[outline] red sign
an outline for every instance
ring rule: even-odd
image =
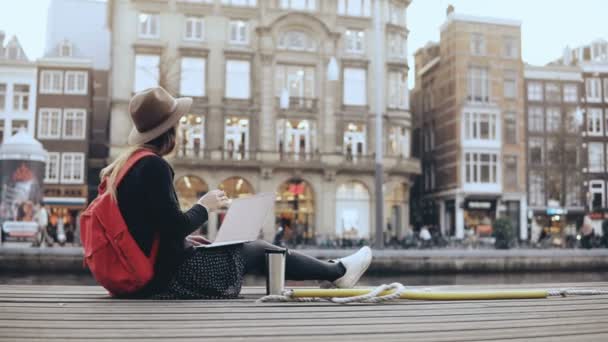
[[[301,184],[290,184],[288,190],[291,193],[295,195],[302,195],[304,192],[304,183],[299,183]]]

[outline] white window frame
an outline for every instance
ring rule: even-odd
[[[156,39],[160,38],[160,13],[143,12],[137,13],[137,30],[139,38],[150,39]],[[156,26],[156,30],[157,31],[153,32],[153,21]]]
[[[504,75],[503,86],[503,94],[505,98],[513,99],[517,97],[517,77],[516,72],[512,70],[507,70],[509,71],[505,71]]]
[[[64,92],[65,94],[69,94],[86,95],[88,92],[88,73],[85,71],[65,71]],[[73,76],[73,82],[74,88],[69,90],[69,78]],[[83,81],[82,84],[82,88],[78,87],[79,85],[79,77],[82,77]]]
[[[184,32],[183,39],[186,41],[205,41],[205,21],[204,17],[198,16],[186,16],[184,23]],[[189,24],[191,27],[190,35],[188,35],[188,28]],[[196,31],[198,25],[200,28],[200,32]]]
[[[249,22],[246,20],[237,19],[233,19],[229,21],[228,38],[229,43],[233,45],[249,45]]]
[[[464,139],[467,140],[490,141],[496,141],[500,140],[498,114],[494,112],[479,112],[466,110],[464,113],[463,127],[464,125]],[[487,123],[488,127],[488,137],[486,138],[481,136],[482,123]]]
[[[491,184],[498,185],[500,181],[500,174],[501,162],[498,153],[490,152],[466,151],[464,154],[464,169],[463,178],[465,184]],[[482,166],[488,164],[489,171],[488,176],[490,181],[486,182],[482,182],[481,174]],[[488,161],[481,162],[481,155],[488,155]],[[467,168],[469,177],[467,179]]]
[[[63,91],[63,71],[57,70],[44,70],[40,72],[40,94],[61,94]],[[58,82],[58,86],[55,88],[53,84],[55,80]],[[48,83],[44,81],[48,76]]]
[[[540,173],[535,171],[530,173],[529,180],[528,192],[530,201],[530,205],[544,206],[546,202],[545,185],[545,177]]]
[[[593,173],[601,173],[605,171],[606,161],[606,154],[605,147],[603,142],[591,142],[587,144],[588,154],[588,172]],[[597,163],[595,162],[597,159]]]
[[[537,137],[530,137],[528,143],[528,152],[527,150],[528,158],[528,164],[533,165],[543,165],[545,161],[546,157],[544,142],[543,138]],[[540,148],[540,160],[532,160],[532,156],[533,157],[531,152],[533,148]]]
[[[365,17],[371,17],[371,0],[338,0],[337,5],[338,7],[337,12],[339,16]]]
[[[18,83],[13,83],[13,111],[22,112],[29,111],[30,107],[30,101],[31,95],[30,97],[31,88],[30,84]],[[16,86],[23,86],[27,87],[28,91],[27,92],[23,91],[16,91]]]
[[[46,163],[45,168],[44,183],[59,183],[60,175],[60,164],[61,160],[59,152],[48,152],[47,162]],[[50,177],[50,168],[54,165],[54,177]]]
[[[226,60],[225,73],[225,97],[233,99],[251,99],[251,63],[247,60],[229,59]],[[230,71],[232,65],[236,70]],[[244,70],[237,70],[240,68]],[[238,75],[239,73],[245,75]]]
[[[483,33],[477,32],[473,32],[475,33],[471,33],[470,40],[470,51],[471,55],[476,56],[484,56],[486,53],[486,41],[485,37]]]
[[[239,118],[233,117],[225,120],[224,125],[224,144],[225,156],[224,158],[236,160],[248,159],[249,151],[249,146],[251,127],[251,121],[247,118]],[[233,150],[228,150],[228,145],[229,141],[238,141],[238,143],[242,142],[240,138],[244,133],[245,138],[242,153],[239,152],[239,146],[235,145]],[[228,125],[228,121],[233,121],[238,120],[237,122],[230,125]]]
[[[345,49],[346,53],[361,54],[365,53],[365,31],[358,29],[347,29],[345,33]]]
[[[469,102],[474,103],[490,103],[490,92],[491,88],[489,76],[489,71],[487,67],[481,67],[471,66],[468,70],[467,77],[468,89],[467,87],[468,95],[467,97]]]
[[[546,82],[545,85],[545,101],[548,102],[560,102],[562,97],[561,94],[560,84],[556,82]],[[555,96],[553,97],[552,93],[554,93]]]
[[[280,97],[283,90],[287,89],[290,97],[299,98],[316,98],[315,86],[316,72],[315,68],[312,66],[285,64],[277,64],[275,70],[275,96]]]
[[[528,106],[527,125],[529,132],[542,132],[545,130],[544,117],[544,111],[542,106]],[[539,119],[541,128],[537,129],[536,124]]]
[[[37,135],[39,139],[60,139],[62,130],[62,110],[59,108],[40,108],[38,116]],[[56,130],[56,134],[52,134],[52,116],[55,116],[57,125]]]
[[[61,184],[84,184],[85,159],[85,153],[66,153],[61,154]],[[81,165],[76,165],[75,161],[78,159],[81,161]],[[66,165],[68,159],[71,159],[71,164]]]
[[[87,110],[80,108],[65,108],[63,111],[63,121],[62,138],[65,140],[83,140],[86,138],[87,126]],[[77,135],[68,135],[66,131],[68,124],[68,120],[72,120],[75,122],[71,124],[74,125],[77,120],[82,122],[82,130],[81,134]],[[69,117],[73,115],[73,118]]]
[[[503,56],[507,58],[511,58],[514,59],[518,58],[519,54],[518,38],[511,36],[505,36],[503,39]]]
[[[589,108],[587,112],[587,135],[592,136],[603,136],[603,124],[602,109],[598,108]]]
[[[608,102],[608,77],[605,77],[603,80],[603,88],[604,100],[607,104]]]
[[[343,69],[343,105],[362,106],[367,105],[367,69],[363,68],[353,68],[347,67]]]
[[[393,71],[389,71],[388,80],[388,108],[407,109],[407,95],[408,87],[406,79],[406,75],[404,72],[391,70]]]
[[[586,96],[587,102],[595,102],[593,103],[601,102],[601,79],[598,77],[594,77],[592,78],[587,78],[585,82],[586,90]]]
[[[527,99],[531,101],[543,101],[543,88],[542,83],[538,82],[528,82],[527,87]]]
[[[279,5],[281,9],[287,9],[301,11],[317,11],[317,0],[280,0]]]
[[[133,92],[138,92],[158,85],[160,74],[160,56],[152,54],[136,54],[134,60]],[[154,66],[151,64],[157,64]],[[141,64],[141,66],[137,65]]]
[[[228,6],[248,7],[255,7],[257,4],[257,0],[222,0],[222,4]]]
[[[567,83],[563,85],[563,101],[566,102],[570,103],[574,103],[578,102],[578,85],[576,84],[571,83]]]
[[[206,59],[197,57],[181,57],[180,95],[185,96],[190,96],[201,97],[206,96]]]
[[[7,83],[0,83],[0,112],[2,112],[6,110],[6,106],[8,102],[7,99],[7,93],[8,95],[7,87]]]
[[[561,109],[558,107],[547,107],[545,110],[545,128],[546,132],[560,132],[562,121]]]
[[[593,194],[598,193],[602,194],[602,200],[601,207],[606,207],[606,186],[604,181],[602,180],[590,180],[589,183],[589,192],[591,196],[589,204],[589,206],[592,206]],[[593,186],[600,185],[597,189]]]
[[[514,144],[518,144],[519,131],[518,128],[518,119],[517,112],[513,111],[506,111],[505,113],[504,111],[503,122],[504,120],[503,126],[504,132],[503,139],[505,143]],[[507,130],[509,126],[507,124],[508,121],[512,121],[514,124],[514,141],[508,141],[508,139]]]

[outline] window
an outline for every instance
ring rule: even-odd
[[[604,172],[605,165],[605,161],[604,144],[597,142],[588,143],[588,172]]]
[[[11,134],[14,135],[21,129],[28,130],[29,123],[28,120],[12,120],[12,125]]]
[[[402,26],[406,26],[405,14],[405,7],[392,1],[389,1],[389,6],[387,14],[387,20],[390,24]]]
[[[403,156],[405,158],[410,158],[410,153],[409,130],[402,126],[390,126],[389,129],[389,153],[393,155],[399,156]]]
[[[562,195],[562,175],[556,170],[551,169],[547,170],[547,174],[545,182],[545,189],[547,201],[549,204],[554,203],[562,203],[561,199]]]
[[[225,154],[224,158],[239,160],[246,159],[248,154],[249,146],[249,120],[240,118],[227,118],[225,125],[225,135],[224,144]]]
[[[581,206],[582,204],[581,198],[580,179],[579,175],[569,175],[566,179],[566,206]]]
[[[600,40],[593,43],[591,48],[591,52],[592,54],[591,58],[596,61],[601,61],[608,60],[608,43]]]
[[[135,69],[134,92],[138,92],[147,89],[158,86],[159,80],[159,65],[160,59],[158,55],[152,55],[140,54],[135,56]]]
[[[177,151],[178,156],[203,157],[203,153],[205,146],[205,117],[203,116],[192,114],[187,114],[180,119],[179,125],[178,129],[180,133],[179,145]]]
[[[528,100],[535,101],[542,101],[543,97],[542,84],[538,82],[529,82],[527,86],[527,94]]]
[[[366,88],[367,84],[366,79],[366,69],[348,68],[344,68],[343,93],[343,104],[348,105],[363,106],[367,104]]]
[[[57,108],[40,108],[39,112],[38,121],[38,139],[59,139],[61,134],[61,109]]]
[[[603,85],[604,98],[605,102],[607,102],[608,104],[608,78],[604,78],[604,87]]]
[[[250,65],[249,61],[235,60],[226,60],[226,75],[225,96],[226,98],[243,99],[250,99]]]
[[[504,56],[508,58],[518,58],[519,54],[518,39],[515,37],[504,37],[503,44],[504,42],[503,52]]]
[[[2,83],[0,85],[0,111],[4,111],[5,110],[6,102],[6,84]]]
[[[535,138],[529,138],[528,147],[529,163],[533,165],[539,165],[543,164],[544,156],[544,143],[542,138],[538,138],[534,137]]]
[[[388,41],[388,54],[389,58],[407,58],[407,37],[402,34],[392,33],[388,33],[387,37]]]
[[[564,94],[564,102],[574,103],[578,102],[578,86],[575,84],[564,84],[563,88]]]
[[[159,14],[147,13],[140,13],[138,16],[139,21],[138,30],[140,38],[160,38],[160,27]]]
[[[480,56],[485,54],[485,40],[483,34],[479,33],[472,33],[471,35],[471,39],[470,44],[471,54],[474,55]]]
[[[59,165],[60,153],[56,152],[49,152],[45,170],[44,183],[58,183],[59,179]]]
[[[61,174],[61,183],[76,184],[83,183],[84,169],[84,153],[62,153]]]
[[[545,180],[544,176],[542,172],[530,172],[529,179],[529,196],[530,204],[536,206],[541,206],[545,205],[545,184],[544,180]]]
[[[545,97],[546,101],[555,102],[560,102],[561,98],[560,89],[559,84],[555,83],[546,83],[545,86]]]
[[[63,118],[63,138],[72,140],[81,139],[85,139],[86,133],[86,111],[83,109],[64,109]]]
[[[496,130],[497,125],[496,114],[492,113],[464,112],[464,125],[465,139],[482,140],[493,140],[497,139]]]
[[[408,90],[405,72],[391,71],[388,76],[389,85],[388,86],[389,94],[388,103],[388,107],[391,108],[407,109],[407,94]]]
[[[586,97],[588,102],[600,102],[601,100],[601,83],[599,78],[587,78],[585,83],[586,85]]]
[[[246,21],[240,20],[231,20],[229,26],[229,34],[230,32],[229,40],[230,44],[245,45],[249,43],[248,24]]]
[[[338,0],[338,14],[344,16],[367,16],[367,17],[371,15],[371,0]]]
[[[469,67],[468,74],[468,101],[473,102],[480,102],[485,103],[489,102],[489,88],[488,69],[479,67]]]
[[[226,5],[235,6],[244,6],[253,7],[257,5],[257,1],[255,0],[222,0],[222,4]]]
[[[572,133],[576,133],[580,131],[582,127],[582,119],[579,119],[579,116],[582,115],[577,108],[569,108],[566,112],[565,125],[568,132]]]
[[[180,94],[184,96],[205,96],[206,92],[206,60],[202,58],[183,57],[181,61]]]
[[[556,165],[560,164],[562,153],[565,151],[562,151],[560,143],[557,138],[547,138],[547,160],[548,164]]]
[[[471,153],[467,152],[465,155],[465,177],[466,183],[497,183],[497,154],[479,153]]]
[[[577,143],[573,141],[566,141],[564,144],[564,150],[563,157],[566,162],[570,165],[577,167],[581,164],[580,163],[578,153],[578,143]]]
[[[590,108],[587,113],[587,131],[588,135],[597,136],[601,136],[603,129],[602,110],[598,108]]]
[[[591,201],[590,205],[592,208],[592,210],[598,210],[606,206],[605,189],[605,185],[603,180],[593,180],[589,182],[589,191],[591,195]]]
[[[280,36],[278,47],[282,49],[300,51],[316,51],[317,47],[316,41],[311,38],[307,33],[300,31],[287,31]]]
[[[296,160],[305,159],[309,159],[313,154],[316,148],[316,124],[314,121],[304,120],[288,120],[282,119],[277,122],[277,147],[282,159],[283,158],[291,158]]]
[[[184,40],[193,41],[200,41],[204,40],[204,19],[201,17],[192,16],[186,18],[185,25]]]
[[[47,94],[58,94],[62,93],[63,87],[63,72],[61,71],[49,70],[45,70],[40,72],[40,82],[41,86],[40,89],[40,93]]]
[[[316,0],[281,0],[280,5],[282,9],[303,10],[313,11],[316,10]]]
[[[88,76],[87,72],[83,71],[65,71],[65,94],[82,94],[86,95],[87,93],[88,80]]]
[[[345,155],[347,160],[351,161],[355,161],[361,157],[361,156],[366,155],[366,132],[365,125],[349,122],[344,132],[343,143],[343,151]]]
[[[5,127],[5,121],[2,119],[0,119],[0,144],[3,143]]]
[[[13,84],[13,110],[18,111],[27,111],[29,108],[29,98],[30,86],[26,84]]]
[[[531,132],[544,132],[544,127],[543,108],[541,107],[528,107],[528,130]]]
[[[288,89],[290,98],[315,98],[315,68],[311,66],[281,65],[280,64],[276,66],[275,81],[276,88],[275,93],[277,97],[280,97],[283,89]]]
[[[561,123],[561,116],[560,109],[558,108],[551,108],[551,107],[546,109],[546,128],[547,132],[556,132],[560,131]]]
[[[504,97],[507,98],[515,98],[517,95],[517,75],[515,71],[505,71],[504,76]]]
[[[516,189],[518,185],[518,179],[517,160],[517,156],[511,155],[504,155],[504,179],[505,187],[509,189]]]
[[[514,112],[504,112],[504,139],[506,143],[513,144],[517,144],[517,114]]]
[[[346,52],[360,54],[364,53],[365,45],[365,32],[361,30],[357,30],[347,29],[345,36],[345,45]]]

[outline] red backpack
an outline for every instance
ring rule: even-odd
[[[106,179],[104,178],[99,186],[99,193],[82,214],[80,219],[81,239],[84,250],[84,262],[88,267],[99,284],[109,291],[111,295],[118,296],[132,293],[144,287],[152,278],[154,274],[154,267],[159,245],[158,235],[155,237],[149,258],[145,255],[131,235],[122,216],[117,203],[106,190]],[[116,180],[117,187],[134,164],[144,157],[155,154],[146,150],[137,150],[128,160],[119,173]]]

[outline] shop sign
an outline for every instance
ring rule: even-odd
[[[548,216],[549,215],[566,215],[568,211],[567,209],[563,208],[547,208],[546,212]]]
[[[491,201],[486,201],[470,200],[465,203],[465,207],[468,209],[479,210],[491,210],[493,207],[494,203]]]
[[[86,192],[84,187],[55,187],[45,186],[44,191],[44,197],[87,197]]]

